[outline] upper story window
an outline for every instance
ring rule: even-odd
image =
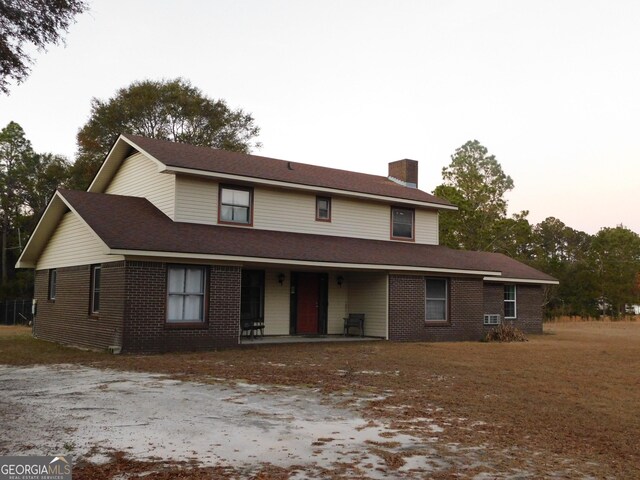
[[[49,272],[49,280],[48,299],[51,300],[55,300],[56,296],[57,276],[57,270],[55,269],[50,269]]]
[[[316,199],[316,221],[326,221],[331,222],[331,197],[322,197],[318,196]]]
[[[168,269],[167,292],[167,323],[202,323],[205,319],[205,267],[201,266],[189,266],[169,265]]]
[[[231,223],[252,225],[252,212],[253,192],[252,188],[235,186],[220,186],[220,192],[219,223]]]
[[[414,210],[412,209],[396,207],[391,207],[391,239],[414,240]]]
[[[426,313],[425,317],[426,321],[440,322],[444,322],[448,320],[448,283],[446,279],[440,278],[425,278],[426,296]]]
[[[100,300],[101,278],[101,265],[93,265],[91,268],[91,287],[90,310],[90,314],[97,314],[100,309]]]
[[[517,316],[516,293],[516,285],[504,285],[504,315],[505,319],[515,319]]]

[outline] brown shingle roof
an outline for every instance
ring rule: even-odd
[[[555,279],[547,275],[501,254],[455,250],[440,246],[273,231],[247,228],[174,222],[146,199],[134,197],[77,191],[61,190],[60,193],[105,243],[112,249],[221,255],[260,258],[336,263],[377,265],[483,271],[499,271],[505,277],[547,281]]]
[[[209,172],[228,174],[320,187],[378,195],[431,203],[444,206],[453,205],[445,200],[420,190],[399,185],[385,177],[294,162],[253,155],[148,138],[124,133],[123,136],[147,152],[159,161],[168,166],[185,168]]]

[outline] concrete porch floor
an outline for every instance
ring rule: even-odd
[[[369,337],[334,335],[275,335],[271,336],[256,336],[252,338],[244,336],[240,337],[240,345],[256,345],[279,344],[304,343],[316,343],[327,342],[325,343],[376,341],[382,340],[382,338],[376,337]]]

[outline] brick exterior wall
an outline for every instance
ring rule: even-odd
[[[482,280],[471,278],[449,278],[449,318],[447,322],[437,323],[425,322],[425,278],[421,276],[401,275],[389,275],[389,334],[390,340],[404,341],[432,341],[477,340],[482,337],[482,313],[483,299]]]
[[[123,353],[154,353],[176,351],[208,350],[238,345],[240,306],[241,267],[212,266],[206,269],[208,283],[206,304],[208,305],[207,320],[202,326],[193,327],[166,323],[166,306],[167,264],[159,262],[126,261],[126,276],[125,329]]]
[[[102,263],[101,278],[101,292],[100,311],[98,315],[90,315],[90,265],[57,268],[56,300],[48,300],[49,282],[49,270],[36,270],[34,296],[37,301],[37,313],[34,324],[34,337],[64,344],[90,348],[103,349],[121,344],[123,324],[125,281],[125,262],[120,262]]]
[[[543,292],[543,287],[539,285],[530,285],[518,284],[516,287],[516,320],[507,320],[526,333],[542,333],[543,323],[542,314]],[[504,284],[498,284],[486,282],[484,289],[484,299],[485,313],[498,314],[504,319]],[[484,326],[485,333],[490,330],[491,326]]]
[[[504,317],[503,294],[503,284],[484,284],[481,278],[449,278],[449,317],[447,322],[431,323],[425,321],[425,280],[423,276],[401,275],[389,275],[389,339],[399,341],[446,341],[481,340],[490,328],[483,325],[484,313],[499,313]],[[517,315],[516,326],[528,333],[542,333],[542,287],[533,285],[517,285]]]

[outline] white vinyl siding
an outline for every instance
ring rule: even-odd
[[[176,200],[175,221],[204,224],[216,224],[218,213],[218,184],[209,180],[205,180],[193,177],[176,176]]]
[[[289,335],[290,331],[290,271],[283,269],[267,269],[265,272],[265,298],[264,309],[265,335]],[[278,282],[278,276],[281,272],[285,274],[285,279],[282,285]]]
[[[253,193],[253,228],[270,230],[383,240],[390,240],[390,208],[389,204],[331,196],[331,222],[316,222],[316,195],[310,193],[255,187]],[[208,224],[216,224],[218,215],[218,183],[185,176],[177,176],[176,181],[176,221]],[[425,244],[438,244],[438,213],[430,210],[415,209],[415,242]]]
[[[81,220],[73,212],[68,212],[63,217],[40,257],[37,264],[37,270],[78,265],[97,264],[123,260],[123,256],[107,255],[107,248]]]
[[[156,163],[139,152],[125,159],[104,193],[142,197],[146,198],[160,210],[173,220],[175,216],[176,191],[175,182],[174,174],[160,173]]]
[[[348,313],[365,313],[365,318],[364,327],[366,336],[370,336],[387,338],[388,308],[388,285],[387,274],[381,273],[349,273],[342,288],[348,287]]]

